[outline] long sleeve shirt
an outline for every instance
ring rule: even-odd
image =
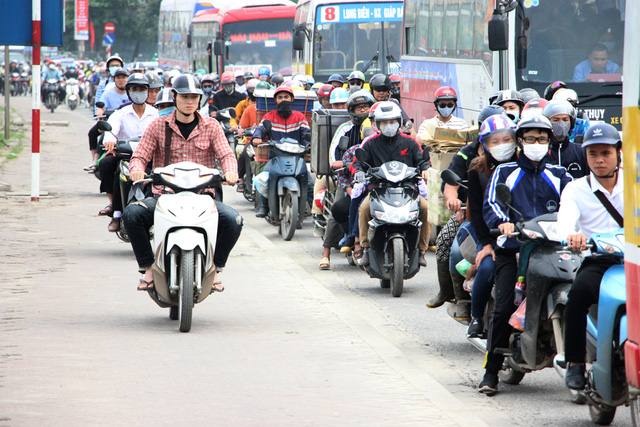
[[[125,107],[116,111],[109,117],[108,122],[112,127],[112,132],[105,132],[104,142],[113,142],[117,139],[121,141],[125,141],[136,138],[141,137],[149,124],[159,117],[157,109],[146,104],[142,117],[139,117],[131,104]]]

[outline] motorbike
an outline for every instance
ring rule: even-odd
[[[45,105],[48,110],[49,108],[52,114],[59,104],[59,81],[56,79],[48,79],[44,85],[44,95]]]
[[[369,252],[369,266],[364,268],[370,277],[380,279],[381,288],[390,288],[392,297],[401,297],[405,280],[414,277],[420,269],[418,243],[420,227],[420,196],[418,185],[421,175],[419,170],[397,161],[390,161],[378,167],[369,167],[367,171],[368,183],[374,186],[369,192],[371,217],[369,232],[370,247]],[[356,158],[367,167],[366,151],[359,147],[356,151]]]
[[[272,156],[267,166],[269,172],[268,185],[268,193],[269,213],[266,218],[269,223],[279,227],[279,232],[283,237],[285,241],[289,241],[293,238],[296,228],[301,227],[305,214],[308,183],[308,171],[304,158],[307,148],[298,141],[290,138],[284,138],[279,141],[268,140],[268,144],[272,151]],[[268,120],[264,120],[262,124],[270,136],[273,124]]]
[[[217,238],[218,212],[213,198],[205,194],[198,194],[200,190],[210,188],[224,179],[217,169],[212,169],[190,162],[181,162],[153,170],[149,179],[142,180],[171,189],[174,193],[161,195],[157,202],[154,217],[154,231],[152,244],[155,255],[153,270],[154,289],[149,292],[149,296],[161,307],[170,309],[170,319],[179,321],[179,331],[189,333],[192,323],[193,304],[201,302],[210,295],[216,272],[216,267],[212,261]]]
[[[582,262],[580,255],[567,250],[562,243],[553,239],[558,213],[545,214],[525,222],[521,214],[511,206],[511,197],[509,189],[505,184],[497,184],[496,189],[496,199],[521,217],[515,225],[515,236],[522,242],[529,242],[535,246],[530,253],[525,275],[525,315],[522,330],[514,328],[511,332],[508,349],[497,349],[506,356],[499,380],[509,384],[519,384],[527,373],[553,366],[560,359],[564,359],[564,310],[571,285]],[[486,340],[478,337],[467,338],[476,348],[485,353],[487,349]],[[494,237],[500,238],[500,231],[496,229],[490,231]]]
[[[10,76],[10,88],[11,96],[16,96],[21,94],[22,88],[20,81],[20,74],[17,72],[13,72]]]
[[[234,107],[230,107],[221,110],[215,111],[215,119],[219,122],[232,149],[235,152],[238,141],[237,140],[237,135],[236,131],[231,130],[231,126],[230,121],[233,117],[235,120],[236,114]]]
[[[610,267],[604,275],[601,282],[598,304],[591,307],[587,317],[587,359],[588,365],[587,374],[587,383],[584,391],[577,392],[585,399],[589,407],[590,416],[593,422],[600,425],[609,425],[613,420],[618,406],[631,404],[632,418],[636,424],[640,407],[637,399],[631,400],[626,380],[624,356],[624,347],[627,337],[626,292],[626,282],[624,266],[622,262],[624,257],[624,229],[619,229],[613,232],[593,235],[588,246],[594,254],[614,256],[620,259],[621,264]],[[564,374],[563,370],[558,372]]]
[[[255,204],[256,199],[259,199],[257,192],[253,185],[252,179],[253,177],[253,173],[251,165],[255,158],[255,149],[251,143],[251,139],[254,129],[252,128],[244,129],[243,138],[240,143],[236,147],[236,153],[239,162],[241,161],[245,161],[246,169],[245,167],[246,172],[244,178],[245,189],[243,193],[244,198],[248,201]],[[246,156],[242,158],[242,153],[246,151]]]
[[[22,72],[20,75],[21,93],[27,97],[29,93],[31,88],[30,86],[31,82],[29,74],[26,72]]]
[[[67,102],[69,109],[73,111],[77,106],[79,102],[79,83],[77,79],[71,78],[67,80],[65,89]]]

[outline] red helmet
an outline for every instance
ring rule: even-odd
[[[401,76],[398,74],[393,74],[389,77],[392,84],[395,83],[400,83],[401,81]]]
[[[231,83],[235,84],[235,78],[232,72],[224,72],[221,77],[220,81],[222,85]]]
[[[435,92],[435,98],[434,102],[436,102],[440,100],[453,100],[457,102],[457,96],[456,92],[450,87],[445,86],[438,88]]]
[[[333,86],[328,84],[323,84],[325,85],[321,86],[318,92],[318,97],[329,97],[331,92],[334,88]]]
[[[274,93],[274,100],[278,93],[280,93],[284,92],[290,94],[292,99],[296,98],[295,97],[293,90],[289,87],[283,85],[277,88]]]

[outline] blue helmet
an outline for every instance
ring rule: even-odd
[[[331,91],[330,98],[330,102],[331,104],[338,103],[347,103],[348,100],[350,95],[348,91],[346,89],[342,88],[335,88],[335,89]]]
[[[346,83],[345,82],[343,78],[340,74],[332,74],[329,78],[327,82],[328,83],[335,82],[333,81],[338,82],[342,84]]]
[[[268,67],[263,66],[262,68],[261,66],[258,72],[258,76],[264,76],[262,75],[268,76],[272,75]]]
[[[495,132],[502,131],[506,130],[511,132],[515,139],[515,132],[517,127],[509,117],[503,114],[496,114],[489,117],[483,122],[478,135],[480,143],[482,144],[485,149],[484,142],[486,138]]]

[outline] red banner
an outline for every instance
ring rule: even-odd
[[[95,34],[93,22],[94,21],[90,20],[90,40],[91,50],[94,50],[95,36]]]
[[[89,0],[75,0],[75,40],[82,40],[84,41],[89,40]]]

